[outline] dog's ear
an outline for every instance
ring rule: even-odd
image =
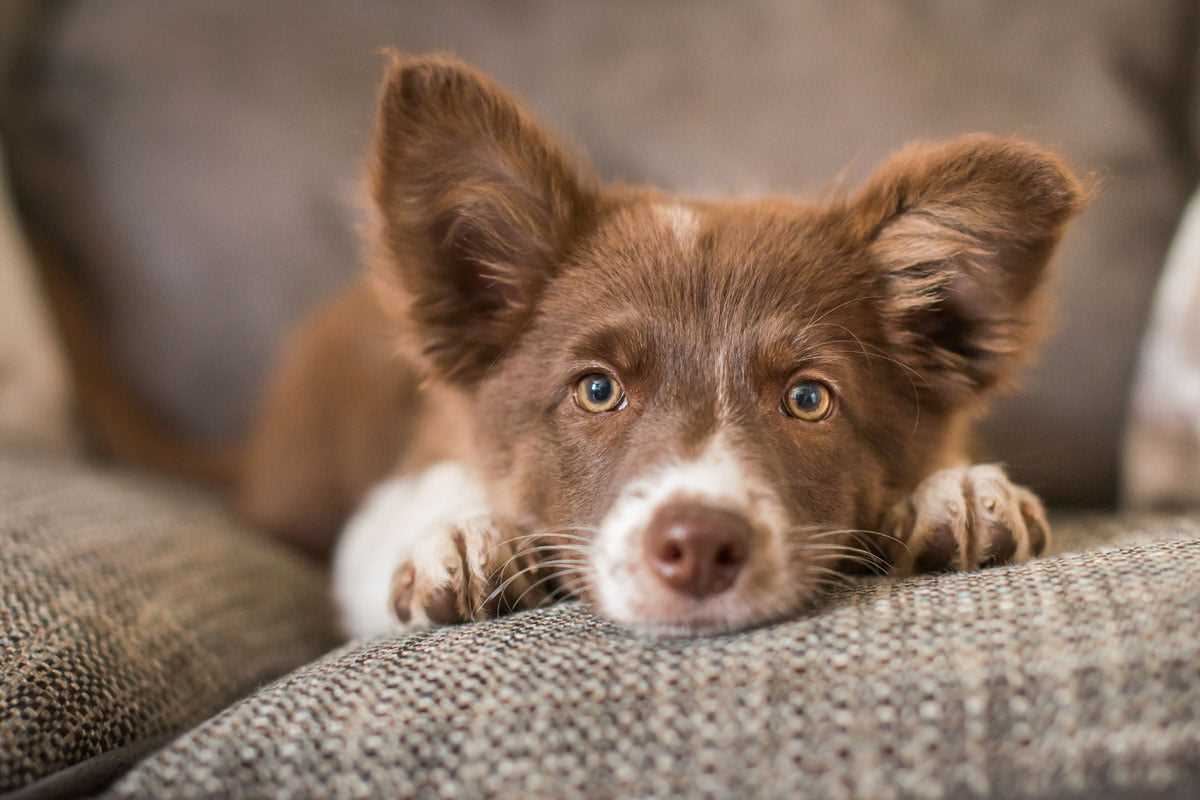
[[[851,217],[873,263],[887,336],[904,361],[919,371],[928,385],[952,404],[1003,382],[1032,346],[1044,314],[1037,303],[1049,259],[1066,223],[1084,204],[1081,185],[1059,158],[1026,142],[973,134],[939,145],[918,144],[906,148],[887,161],[852,202]]]
[[[370,186],[377,214],[377,264],[398,281],[407,316],[429,367],[446,379],[472,384],[501,356],[520,331],[565,250],[594,213],[596,195],[590,173],[574,162],[528,115],[513,98],[477,71],[451,58],[438,56],[407,59],[392,53],[378,105]]]

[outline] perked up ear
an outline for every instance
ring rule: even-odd
[[[1081,185],[1059,158],[1027,142],[973,134],[939,145],[914,144],[890,158],[853,201],[853,217],[877,271],[885,328],[902,359],[948,402],[955,403],[1003,383],[1028,352],[1043,325],[1038,290],[1045,282],[1047,263],[1067,221],[1083,207]]]
[[[594,213],[595,195],[592,181],[507,93],[467,65],[448,57],[405,58],[392,53],[378,104],[371,181],[378,227],[374,232],[378,264],[397,281],[406,305],[405,311],[429,367],[441,377],[467,385],[479,379],[519,333],[567,246]]]

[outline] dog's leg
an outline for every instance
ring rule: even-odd
[[[1049,544],[1050,528],[1041,502],[1030,490],[1012,483],[997,465],[978,465],[938,471],[925,479],[909,497],[896,505],[889,514],[885,529],[901,541],[892,548],[895,574],[906,575],[921,572],[961,570],[1024,561],[1042,553]]]
[[[334,562],[334,590],[346,632],[357,638],[392,631],[487,618],[512,609],[520,598],[522,608],[543,602],[551,586],[536,583],[540,578],[528,541],[520,538],[515,528],[491,517],[482,489],[468,470],[456,463],[441,463],[413,476],[389,480],[375,489],[343,530]]]

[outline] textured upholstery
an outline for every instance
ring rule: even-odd
[[[1120,547],[1044,559],[1023,566],[856,587],[839,595],[829,607],[795,621],[719,638],[658,642],[641,639],[569,605],[485,623],[351,645],[284,678],[182,737],[134,769],[111,791],[114,798],[243,796],[340,797],[929,797],[1200,796],[1200,521],[1144,519],[1131,525],[1082,520],[1063,529],[1063,541],[1076,544],[1130,532]]]
[[[0,452],[0,794],[79,762],[176,732],[212,714],[252,688],[327,651],[334,641],[322,573],[239,527],[203,498],[157,481],[92,472],[66,464]]]

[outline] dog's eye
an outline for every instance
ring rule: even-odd
[[[582,409],[590,413],[601,413],[619,409],[625,403],[625,397],[622,388],[616,380],[610,376],[602,373],[593,373],[585,376],[578,382],[575,392],[575,400]]]
[[[806,379],[792,384],[786,392],[783,401],[783,409],[790,417],[809,422],[816,422],[827,418],[832,411],[833,403],[832,391],[824,382]]]

